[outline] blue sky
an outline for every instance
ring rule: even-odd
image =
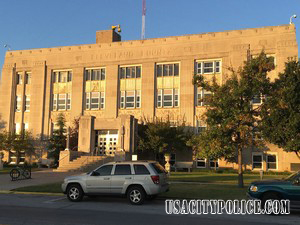
[[[0,8],[0,68],[4,61],[5,51],[4,44],[9,44],[13,50],[50,47],[94,43],[96,30],[110,29],[111,25],[122,24],[122,40],[131,40],[140,39],[141,31],[142,0],[2,0]],[[289,24],[290,15],[297,14],[299,18],[295,19],[296,28],[300,27],[300,0],[294,0],[181,0],[146,0],[146,38],[153,38],[157,37],[220,31],[285,24]],[[297,34],[298,39],[299,43],[299,34]]]

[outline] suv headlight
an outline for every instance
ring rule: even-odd
[[[258,187],[254,185],[251,185],[250,187],[250,191],[255,192],[259,191],[258,190]]]

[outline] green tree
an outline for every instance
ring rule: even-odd
[[[30,132],[22,132],[21,134],[17,134],[8,132],[2,132],[0,136],[0,148],[5,151],[13,152],[17,159],[19,160],[20,157],[22,153],[25,153],[25,155],[30,157],[30,160],[33,155],[35,155],[34,144],[35,139],[34,138]],[[28,162],[31,163],[31,162],[32,161]],[[18,160],[17,163],[19,162]]]
[[[48,142],[47,149],[49,153],[49,157],[54,159],[54,163],[57,164],[59,159],[60,151],[64,150],[66,147],[66,127],[65,125],[66,121],[64,115],[61,113],[60,113],[57,118],[55,125],[56,125],[57,129],[54,130],[52,135]]]
[[[270,91],[270,81],[267,75],[274,68],[273,57],[267,57],[263,52],[258,57],[249,60],[236,72],[232,70],[232,76],[225,81],[223,85],[219,85],[215,77],[210,81],[206,81],[202,75],[195,75],[192,83],[214,93],[208,100],[210,104],[204,116],[207,123],[207,129],[199,135],[197,148],[199,149],[201,155],[207,158],[219,158],[223,157],[227,160],[237,159],[238,167],[238,186],[243,188],[243,160],[242,155],[243,151],[251,150],[251,145],[260,145],[261,143],[252,138],[253,130],[259,122],[261,107],[253,107],[252,100],[258,95],[268,95]]]
[[[300,66],[299,62],[292,61],[287,63],[284,72],[279,74],[279,78],[275,80],[274,84],[272,86],[272,91],[262,109],[262,119],[261,128],[264,139],[282,148],[286,151],[296,153],[299,158],[300,146]]]
[[[186,131],[184,123],[180,124],[176,126],[172,126],[171,122],[169,121],[158,120],[154,120],[156,121],[148,122],[144,125],[139,125],[138,134],[138,151],[143,152],[151,153],[152,155],[156,156],[160,153],[172,153],[176,150],[182,150],[187,149],[186,143],[191,136],[190,132]]]

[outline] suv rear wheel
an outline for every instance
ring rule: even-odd
[[[133,186],[132,188],[131,186],[127,193],[127,197],[130,203],[134,205],[139,205],[143,204],[143,203],[145,200],[146,196],[145,192],[142,187],[137,186]]]
[[[72,184],[68,186],[67,192],[67,196],[70,201],[77,202],[81,201],[83,197],[84,193],[80,185],[78,184]]]

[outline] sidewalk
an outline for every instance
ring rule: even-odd
[[[20,180],[15,181],[11,181],[10,175],[8,174],[4,174],[0,175],[0,191],[8,191],[17,188],[35,185],[48,184],[46,183],[62,182],[65,177],[71,175],[78,174],[81,172],[53,172],[52,169],[47,169],[40,171],[32,172],[32,179]]]

